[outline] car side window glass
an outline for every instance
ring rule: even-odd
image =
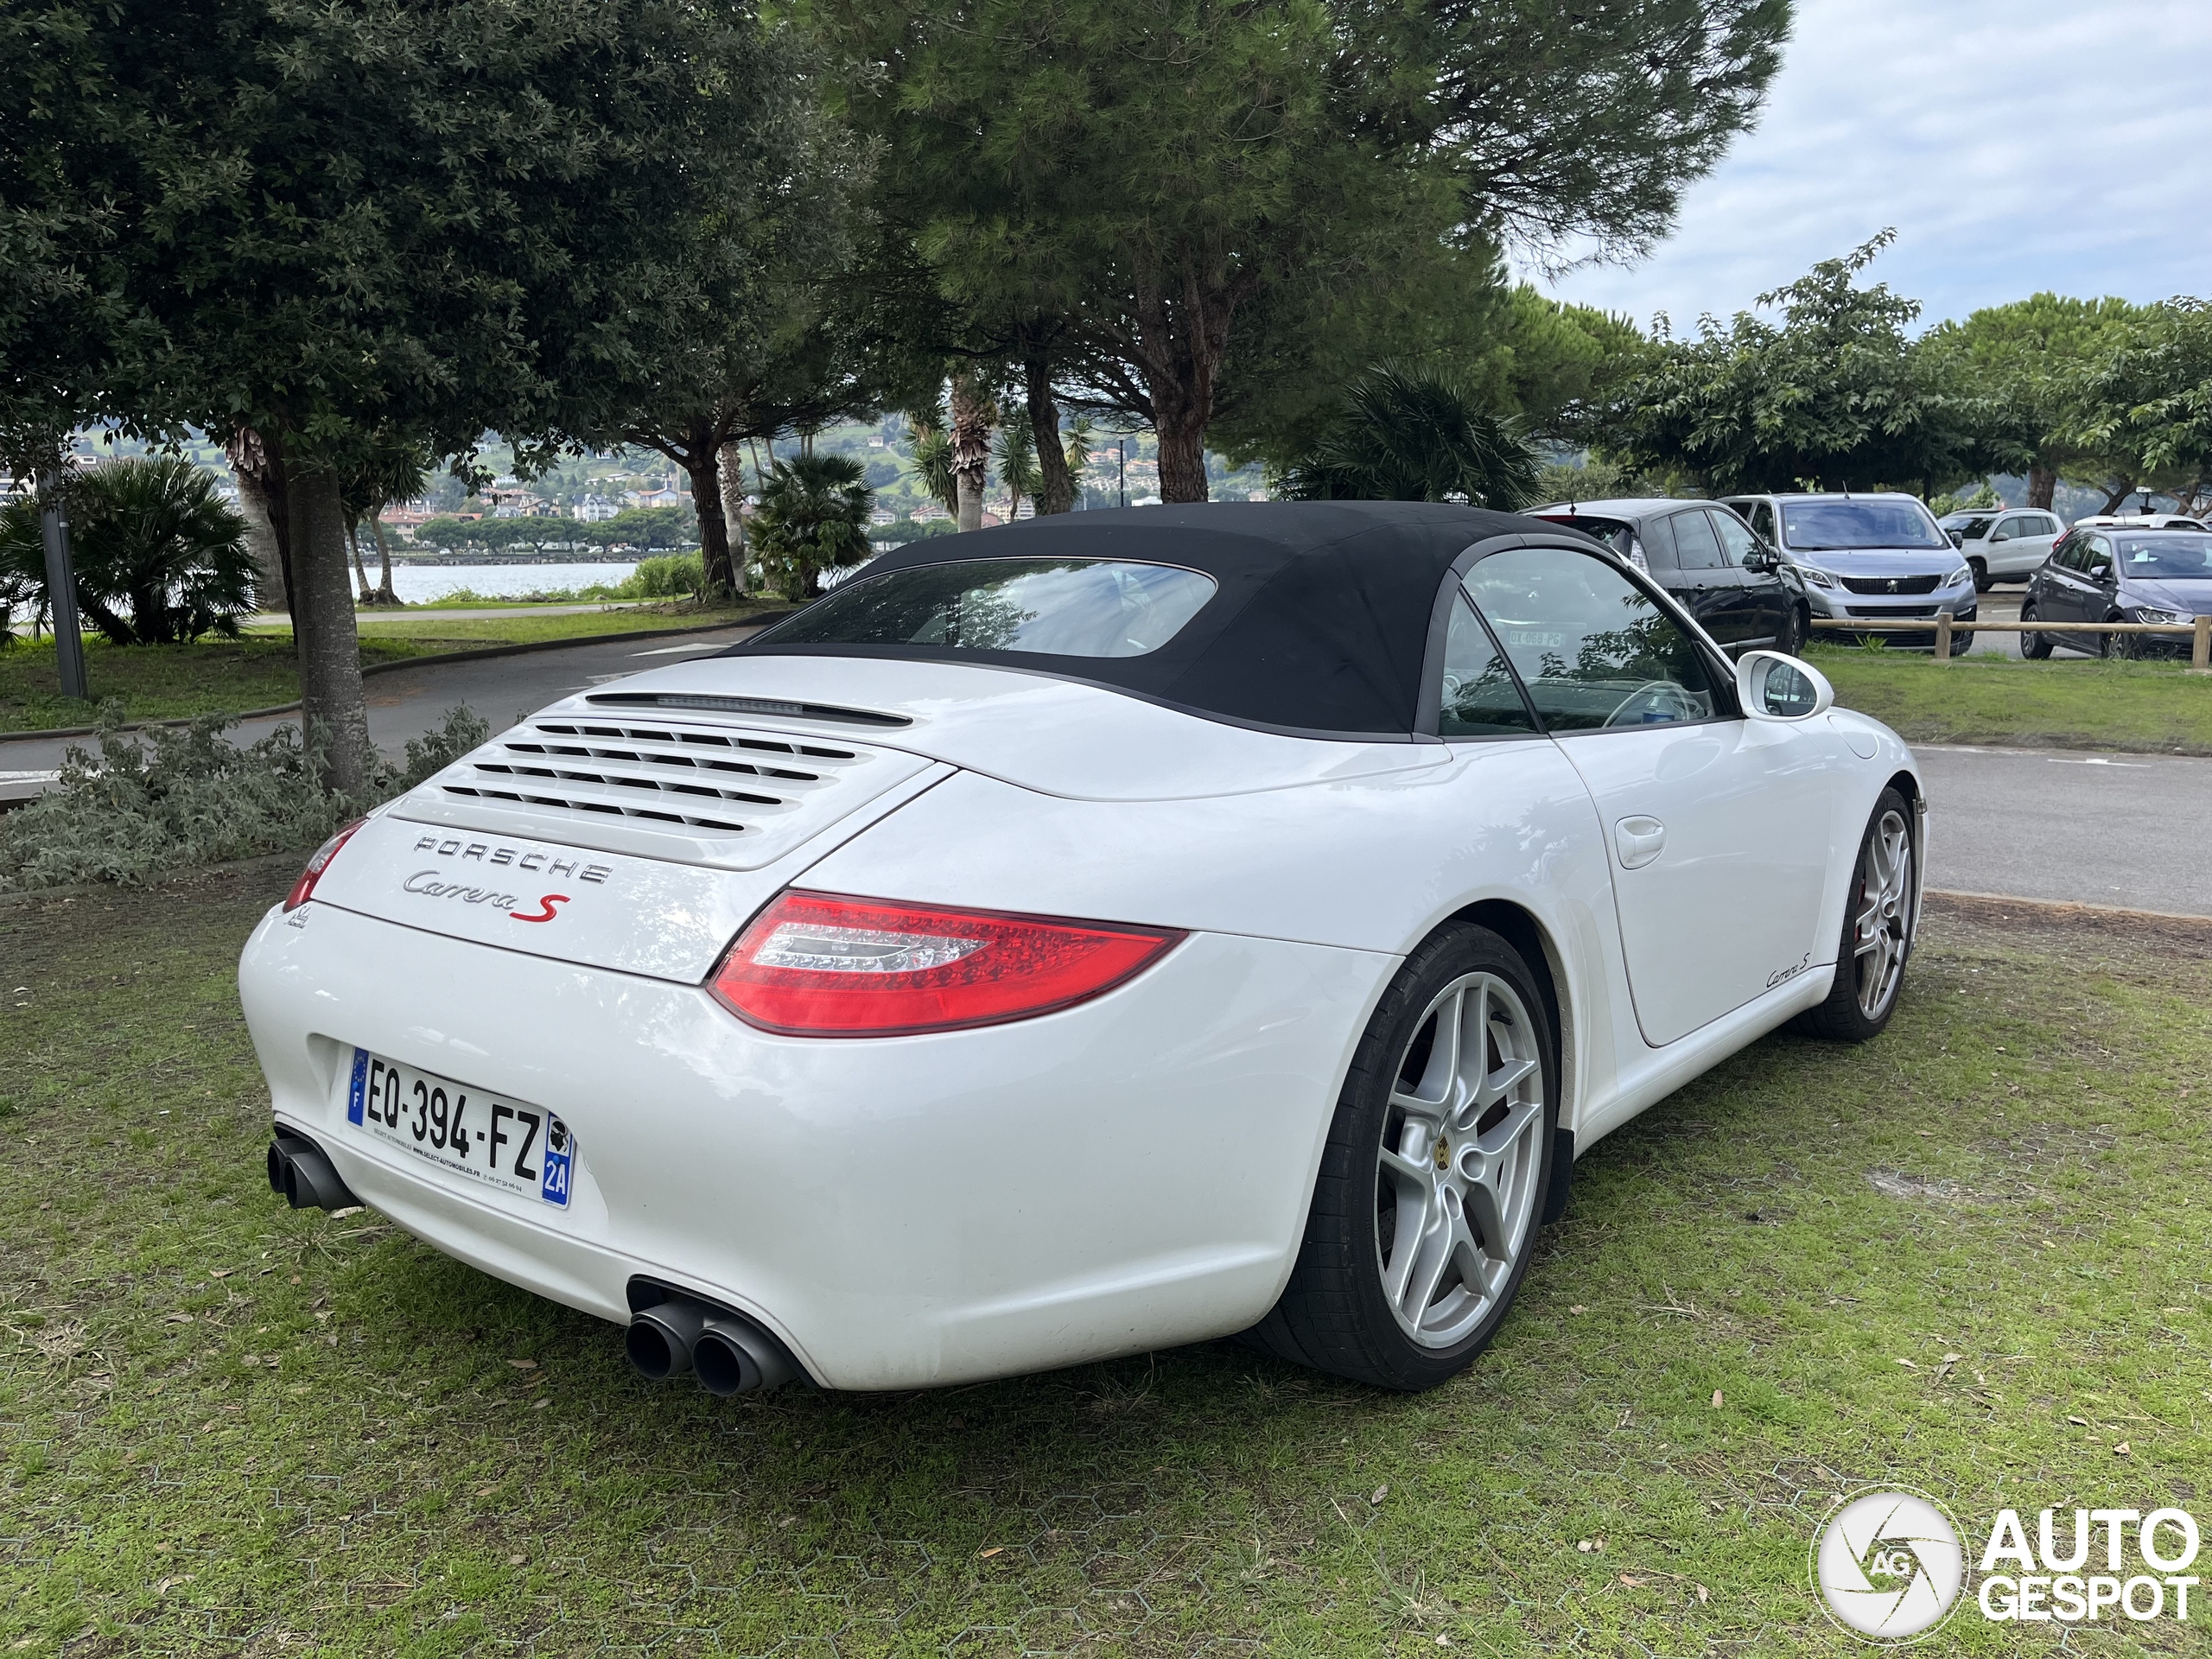
[[[1445,737],[1526,735],[1536,729],[1516,683],[1463,593],[1454,597],[1447,631],[1440,706],[1440,734]]]
[[[1700,510],[1675,514],[1669,522],[1674,531],[1679,568],[1687,570],[1717,569],[1722,566],[1721,550],[1710,517]]]
[[[2013,539],[2020,533],[2021,520],[2017,518],[2007,518],[1999,521],[1991,532],[1989,538],[1993,542]]]
[[[1759,551],[1759,543],[1748,528],[1731,512],[1719,510],[1707,515],[1718,534],[1726,564],[1739,568],[1743,567],[1750,557]]]
[[[2113,556],[2112,542],[2101,535],[2088,538],[2083,556],[2087,570],[2094,576],[2108,575],[2111,572]]]
[[[1663,517],[1645,521],[1642,528],[1640,540],[1647,556],[1647,563],[1654,569],[1674,569],[1676,566],[1676,546],[1670,518]]]
[[[1753,505],[1750,518],[1752,528],[1764,540],[1770,544],[1776,543],[1777,538],[1774,511],[1770,502],[1760,501]]]
[[[1468,592],[1496,634],[1548,729],[1559,733],[1709,720],[1715,713],[1719,698],[1705,658],[1688,633],[1626,575],[1591,556],[1564,549],[1538,547],[1502,550],[1477,562],[1465,579]]]

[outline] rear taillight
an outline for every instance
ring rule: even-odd
[[[713,995],[750,1025],[787,1035],[854,1037],[911,1034],[997,1024],[1060,1010],[1102,994],[1131,977],[1184,938],[1181,932],[976,911],[922,906],[820,893],[787,892],[750,925],[729,950],[709,985]]]
[[[287,912],[296,909],[312,899],[316,884],[336,855],[347,841],[367,820],[359,819],[344,826],[317,849],[290,889],[283,903],[283,908]]]

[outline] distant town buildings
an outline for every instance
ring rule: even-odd
[[[599,523],[613,518],[621,509],[618,503],[601,494],[588,493],[569,510],[575,520],[586,523]]]

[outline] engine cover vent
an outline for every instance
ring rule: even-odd
[[[598,720],[572,715],[540,717],[519,724],[430,780],[396,810],[404,817],[613,850],[741,868],[758,868],[929,764],[919,758],[800,734],[635,719]]]

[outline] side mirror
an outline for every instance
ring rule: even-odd
[[[1955,549],[1963,547],[1963,531],[1960,529],[1955,528],[1945,531],[1946,535]]]
[[[2113,567],[2109,562],[2100,562],[2090,568],[2088,574],[2093,580],[2102,582],[2110,582],[2113,577]]]
[[[1816,669],[1798,659],[1777,652],[1757,650],[1745,653],[1735,666],[1738,701],[1745,716],[1755,720],[1787,722],[1806,720],[1831,708],[1835,699],[1832,685]]]
[[[1771,574],[1779,568],[1779,557],[1770,550],[1762,548],[1753,550],[1744,561],[1745,569],[1757,574]]]

